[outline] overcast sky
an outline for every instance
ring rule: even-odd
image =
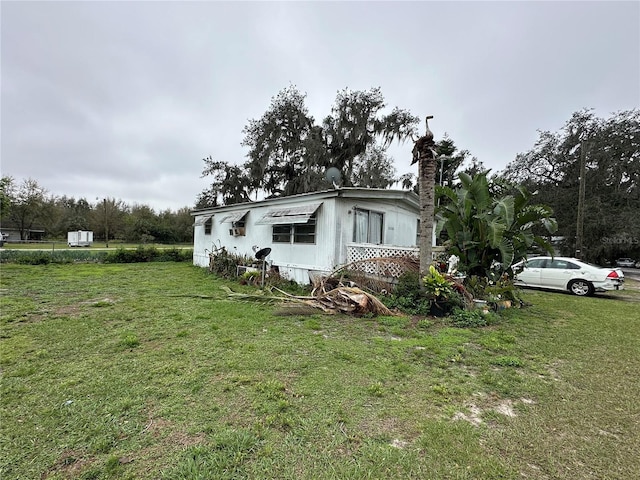
[[[532,148],[539,130],[558,131],[574,112],[588,106],[601,116],[640,106],[640,2],[546,2],[160,2],[1,2],[1,172],[18,180],[34,178],[51,194],[87,199],[91,203],[106,196],[160,210],[192,206],[207,182],[200,178],[205,155],[233,163],[244,163],[247,149],[241,146],[242,130],[249,119],[261,117],[278,91],[292,83],[307,94],[307,106],[318,122],[328,114],[338,90],[380,87],[389,108],[402,107],[421,117],[435,115],[430,125],[438,141],[445,133],[496,172],[521,153]],[[410,142],[391,149],[398,173],[412,172]]]

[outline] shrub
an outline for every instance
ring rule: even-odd
[[[513,283],[512,279],[505,274],[496,280],[495,282],[486,277],[472,276],[468,277],[465,281],[465,288],[471,293],[474,298],[481,299],[494,303],[500,300],[509,300],[516,304],[522,303],[520,298],[518,289]]]
[[[157,261],[163,262],[170,261],[191,261],[193,254],[192,249],[180,250],[175,248],[164,250],[160,250],[153,246],[138,246],[135,250],[129,249],[119,248],[114,252],[108,252],[104,258],[104,263],[139,263]]]
[[[487,320],[488,314],[484,314],[480,309],[470,310],[466,310],[458,308],[455,308],[449,319],[449,323],[453,326],[461,328],[480,327],[486,326],[488,324]]]
[[[416,272],[406,271],[399,277],[398,282],[394,290],[394,294],[400,296],[415,297],[420,295],[420,275]]]
[[[170,249],[160,250],[159,252],[158,261],[178,262],[187,261],[191,261],[193,257],[193,249],[182,249],[172,248]]]
[[[127,250],[123,248],[119,248],[114,252],[110,252],[105,259],[105,263],[133,263],[133,257],[131,253]]]
[[[394,308],[410,314],[419,315],[428,315],[431,307],[431,300],[421,291],[420,282],[420,275],[416,272],[405,272],[400,276],[397,284],[392,294],[384,296],[381,299],[388,308]]]
[[[51,263],[52,254],[48,252],[35,251],[26,253],[18,256],[16,258],[16,263],[22,264],[39,265],[45,265]]]
[[[51,251],[21,250],[7,250],[0,252],[0,263],[12,263],[38,265],[80,263],[127,263],[157,261],[191,261],[193,256],[193,249],[175,249],[159,250],[154,247],[139,247],[134,250],[128,250],[121,248],[115,251],[93,250],[87,249],[75,250],[75,249]]]
[[[434,300],[448,300],[455,294],[452,282],[446,279],[443,274],[438,271],[432,264],[429,268],[429,273],[422,278],[423,285],[427,295]]]
[[[256,285],[260,284],[261,280],[262,272],[260,271],[245,271],[241,277],[241,283],[246,284],[252,285]]]
[[[230,279],[236,278],[237,274],[237,265],[247,265],[256,261],[247,255],[240,255],[229,253],[224,247],[211,254],[210,258],[209,271],[223,278]]]
[[[486,299],[486,293],[485,291],[489,284],[488,282],[488,278],[475,275],[471,275],[464,280],[464,285],[467,290],[474,298],[479,299]]]

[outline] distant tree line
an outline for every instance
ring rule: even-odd
[[[65,239],[68,231],[87,230],[94,232],[94,240],[110,241],[115,240],[134,243],[191,243],[193,239],[193,220],[189,208],[185,207],[175,211],[167,210],[157,213],[147,205],[136,205],[130,206],[119,200],[108,198],[91,203],[84,198],[76,199],[72,197],[50,195],[36,180],[29,178],[19,182],[8,175],[0,179],[0,220],[1,228],[18,229],[22,240],[28,240],[30,230],[44,230],[45,239]]]

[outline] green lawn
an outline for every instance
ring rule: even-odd
[[[0,367],[2,373],[0,423],[0,477],[4,479],[369,479],[411,478],[428,479],[640,479],[640,406],[640,293],[637,283],[628,282],[628,291],[590,298],[534,291],[524,293],[533,306],[520,310],[512,309],[495,325],[479,329],[450,328],[443,322],[394,317],[368,319],[310,314],[279,306],[229,301],[221,286],[244,292],[248,288],[216,279],[203,270],[184,263],[33,265],[0,265]]]

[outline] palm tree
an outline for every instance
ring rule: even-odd
[[[428,125],[428,120],[434,116],[428,116],[425,121],[426,125],[426,133],[416,141],[413,150],[413,159],[412,164],[418,162],[419,172],[418,178],[420,211],[420,275],[425,277],[429,272],[429,267],[432,262],[432,243],[435,205],[435,181],[437,164],[434,137]]]

